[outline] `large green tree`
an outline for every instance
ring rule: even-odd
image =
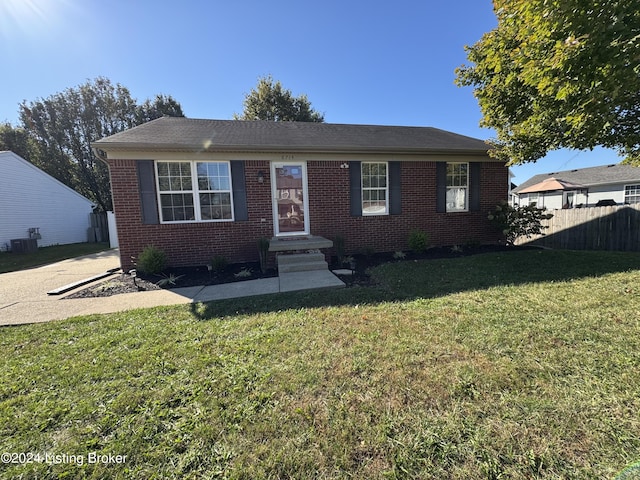
[[[324,116],[312,108],[311,103],[305,94],[294,97],[291,91],[283,88],[279,81],[274,81],[271,76],[259,78],[257,86],[244,98],[244,112],[240,115],[235,114],[234,118],[240,120],[298,121],[305,122],[324,122]]]
[[[169,96],[157,95],[153,101],[147,100],[140,104],[132,97],[128,89],[119,84],[114,85],[105,77],[99,77],[82,85],[34,102],[23,102],[20,106],[20,117],[24,131],[37,146],[37,151],[27,159],[48,173],[97,203],[102,210],[110,210],[112,206],[108,170],[105,164],[96,157],[91,147],[91,142],[119,132],[164,115],[183,116],[181,105]]]
[[[466,50],[471,64],[457,69],[457,84],[464,86],[472,86],[483,115],[481,125],[497,130],[494,155],[512,163],[535,161],[550,151],[561,148],[590,149],[599,146],[615,149],[631,162],[640,163],[640,9],[637,1],[623,0],[494,0],[494,9],[499,25]]]

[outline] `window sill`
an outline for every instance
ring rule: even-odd
[[[160,224],[165,225],[174,225],[195,224],[200,224],[223,223],[227,223],[234,222],[234,219],[224,219],[222,220],[196,220],[174,221],[160,221]]]

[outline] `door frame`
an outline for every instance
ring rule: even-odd
[[[300,161],[292,160],[290,161],[281,161],[271,162],[270,169],[272,201],[272,207],[274,223],[274,236],[279,237],[306,235],[310,235],[310,221],[309,216],[308,193],[307,168],[306,161]],[[303,204],[304,226],[304,231],[290,232],[279,232],[279,219],[277,198],[276,191],[276,169],[281,168],[286,166],[301,167],[302,175],[302,192]]]

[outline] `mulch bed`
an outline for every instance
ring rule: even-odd
[[[261,273],[259,262],[251,263],[235,264],[225,267],[222,271],[214,272],[203,266],[199,267],[170,268],[159,275],[150,275],[139,272],[135,278],[127,273],[117,274],[99,283],[91,285],[64,298],[68,299],[94,297],[105,297],[125,293],[197,286],[204,286],[228,283],[263,278],[276,277],[277,273],[274,269]]]
[[[210,272],[206,267],[178,268],[169,269],[161,275],[146,275],[141,273],[134,279],[131,275],[124,273],[112,276],[101,282],[87,287],[66,297],[70,299],[76,298],[103,297],[132,292],[188,287],[192,286],[211,285],[264,278],[277,277],[277,271],[272,269],[263,274],[260,269],[259,262],[229,265],[221,272]],[[464,247],[438,247],[430,248],[426,252],[418,254],[405,252],[405,258],[397,258],[394,253],[366,254],[357,254],[346,258],[353,259],[353,263],[348,262],[342,265],[338,265],[335,257],[330,269],[350,269],[354,266],[352,275],[338,275],[348,287],[361,286],[372,286],[373,282],[368,272],[370,268],[383,263],[429,259],[454,258],[485,253],[504,251],[518,249],[526,249],[535,247],[517,247],[501,245],[484,245]],[[250,272],[249,276],[241,273],[241,271]]]

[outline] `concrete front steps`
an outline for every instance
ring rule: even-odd
[[[309,235],[297,237],[271,238],[269,251],[276,252],[278,272],[278,291],[283,292],[288,292],[320,288],[342,288],[346,285],[337,276],[330,272],[324,254],[320,253],[319,249],[331,248],[334,242],[322,237]]]
[[[328,266],[323,253],[291,253],[289,254],[281,254],[277,255],[278,274],[297,272],[320,271],[328,271]]]

